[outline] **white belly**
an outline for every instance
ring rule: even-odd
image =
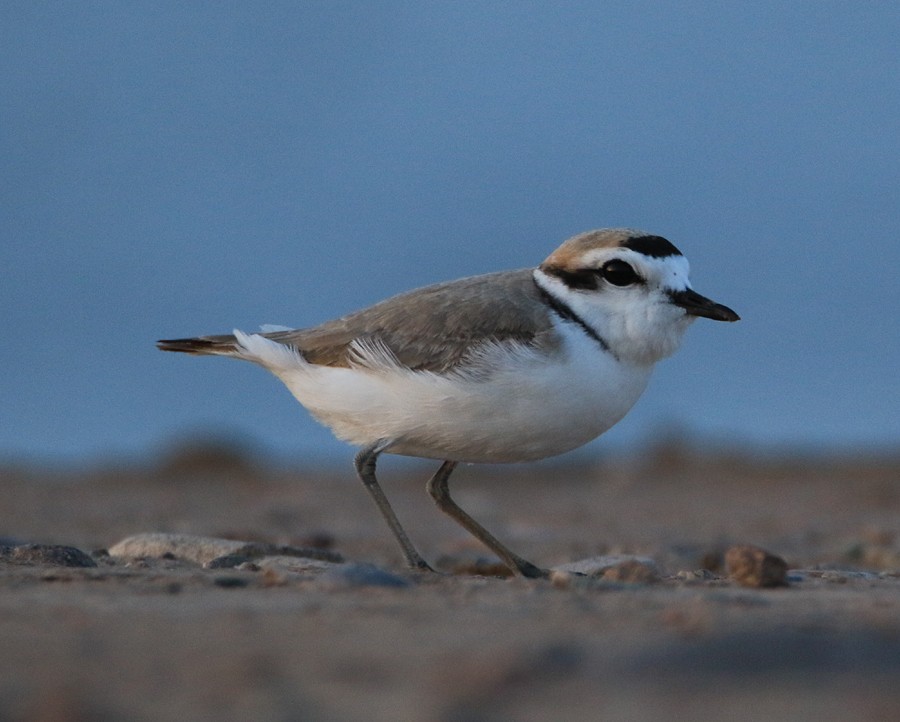
[[[390,441],[387,453],[468,462],[509,462],[535,460],[564,453],[601,435],[624,416],[645,389],[653,366],[624,365],[571,324],[560,324],[564,345],[552,358],[526,347],[493,347],[485,349],[484,358],[464,372],[445,375],[407,370],[369,348],[365,367],[341,368],[310,365],[294,353],[294,361],[286,364],[283,345],[271,359],[264,344],[278,345],[254,335],[254,359],[274,372],[309,411],[340,438],[362,447],[380,440]]]

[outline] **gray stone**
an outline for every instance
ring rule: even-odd
[[[96,562],[88,555],[75,547],[56,545],[30,544],[22,544],[13,546],[0,546],[0,561],[4,561],[14,564],[26,566],[93,567],[97,566]]]
[[[583,559],[553,567],[552,571],[561,572],[567,572],[572,574],[598,577],[603,575],[608,570],[626,565],[640,565],[659,576],[659,569],[656,561],[651,558],[643,556],[623,554],[605,555]]]
[[[128,537],[109,548],[109,554],[114,557],[134,559],[143,558],[160,558],[168,555],[175,558],[189,561],[206,566],[217,560],[222,560],[221,565],[226,566],[238,558],[235,566],[245,561],[273,555],[301,557],[336,562],[342,561],[342,557],[337,553],[321,549],[301,548],[193,535],[166,533],[146,533]]]
[[[384,587],[399,588],[411,586],[409,580],[399,576],[368,563],[355,563],[336,566],[321,575],[322,581],[331,586],[351,588],[372,587]]]

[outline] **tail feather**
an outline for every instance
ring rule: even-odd
[[[200,355],[239,355],[239,350],[234,335],[217,335],[192,338],[161,340],[157,341],[157,346],[160,350]]]

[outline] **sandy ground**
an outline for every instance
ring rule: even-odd
[[[661,580],[640,584],[596,581],[569,584],[469,575],[415,575],[405,571],[394,543],[351,470],[285,471],[257,465],[239,454],[185,447],[151,464],[50,472],[11,466],[1,467],[0,543],[66,544],[93,554],[97,567],[82,568],[0,561],[0,720],[416,720],[448,722],[511,720],[900,720],[900,459],[748,459],[738,454],[699,455],[676,447],[661,447],[641,459],[610,459],[594,464],[462,468],[450,483],[458,502],[516,551],[545,567],[604,554],[623,553],[651,557],[661,570]],[[179,557],[120,559],[103,553],[129,534],[167,532],[316,547],[341,554],[349,564],[267,568],[258,564],[212,569]],[[384,459],[379,474],[400,518],[426,558],[446,566],[488,555],[434,508],[422,485],[434,464]],[[723,549],[738,543],[756,544],[786,559],[790,570],[787,588],[751,589],[738,586],[719,565]]]

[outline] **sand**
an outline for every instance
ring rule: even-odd
[[[241,456],[182,449],[150,463],[51,471],[7,465],[1,469],[0,544],[68,545],[82,551],[91,566],[64,566],[78,558],[26,553],[0,561],[0,647],[6,660],[0,680],[0,720],[436,720],[877,720],[900,719],[900,462],[895,458],[765,458],[662,447],[640,459],[605,459],[596,463],[462,468],[450,483],[457,501],[517,552],[546,568],[612,554],[655,569],[654,574],[524,580],[464,573],[499,571],[489,554],[434,508],[423,487],[433,463],[383,461],[380,478],[401,519],[426,559],[459,573],[426,576],[405,571],[398,550],[349,466],[322,471],[273,469]],[[765,589],[745,587],[727,575],[722,556],[734,545],[755,545],[786,561],[788,586]],[[189,544],[148,554],[121,552],[123,539],[145,533],[211,537],[221,545],[208,554]]]

